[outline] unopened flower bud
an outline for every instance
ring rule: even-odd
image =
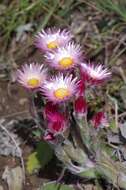
[[[83,96],[81,96],[77,98],[74,103],[74,110],[75,114],[80,115],[78,116],[83,116],[87,114],[87,105],[86,101]]]
[[[94,128],[98,129],[99,128],[107,127],[109,125],[108,122],[106,114],[103,112],[97,112],[93,117],[91,121],[92,124]]]

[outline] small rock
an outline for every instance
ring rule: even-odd
[[[120,144],[121,142],[118,134],[115,134],[109,133],[108,132],[107,137],[109,143],[113,143]]]
[[[124,124],[120,124],[120,131],[122,136],[126,139],[126,121]]]
[[[2,186],[0,184],[0,190],[4,190]]]
[[[4,130],[0,128],[0,155],[2,155],[6,156],[11,155],[15,157],[16,155],[16,157],[20,157],[20,152],[22,152],[21,148],[19,147],[21,143],[21,139],[19,138],[17,134],[14,133],[14,125],[16,122],[15,120],[11,120],[11,121],[5,123],[4,120],[0,119],[0,124],[4,125],[5,127],[8,131],[10,135],[9,137],[8,135]],[[16,141],[17,147],[10,137],[10,136]],[[18,145],[18,150],[17,148]]]
[[[12,168],[12,169],[7,166],[5,169],[5,170],[2,176],[2,179],[6,181],[8,185],[9,189],[10,190],[22,190],[23,188],[23,175],[22,168],[19,166],[15,167],[17,168]]]
[[[20,25],[16,30],[17,33],[16,38],[17,43],[19,40],[24,41],[25,40],[27,36],[25,32],[33,31],[33,23],[28,23],[24,25]]]
[[[28,102],[27,98],[22,98],[19,100],[19,104],[22,106],[23,106]]]

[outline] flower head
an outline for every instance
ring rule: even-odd
[[[50,81],[46,81],[44,85],[43,85],[41,89],[43,93],[48,100],[53,102],[54,103],[58,103],[63,102],[69,99],[76,93],[78,84],[77,82],[77,78],[73,78],[72,80],[72,75],[68,76],[65,76],[64,78],[63,74],[59,74],[59,75],[50,79]]]
[[[108,122],[106,114],[103,112],[97,112],[93,117],[91,121],[92,124],[94,128],[98,129],[99,128],[107,127],[109,125]]]
[[[69,31],[68,32],[65,28],[64,30],[58,29],[52,29],[50,28],[46,30],[43,30],[36,35],[35,43],[36,47],[42,50],[43,51],[48,51],[53,50],[59,47],[63,46],[69,42],[71,40],[72,36]]]
[[[82,63],[81,66],[81,74],[84,79],[93,84],[98,84],[103,82],[108,78],[112,75],[111,74],[106,67],[105,69],[103,65],[99,65],[87,64],[89,65]]]
[[[53,67],[58,70],[65,70],[70,69],[74,67],[81,62],[82,56],[81,48],[80,45],[77,45],[72,42],[67,45],[63,47],[59,47],[55,52],[47,52],[47,55],[46,53],[45,57],[50,66]]]
[[[40,65],[36,63],[30,63],[32,64],[27,65],[29,64],[25,64],[22,68],[22,69],[17,71],[17,81],[23,86],[29,89],[35,89],[41,86],[45,80],[46,78],[46,69],[43,68],[43,65]]]

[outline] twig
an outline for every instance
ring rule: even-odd
[[[17,112],[10,114],[8,114],[0,116],[0,119],[4,118],[8,118],[18,116],[29,113],[29,111],[28,110],[24,110],[24,111]]]
[[[29,118],[33,118],[31,115],[31,113],[30,115],[28,110],[23,110],[25,111],[15,112],[11,114],[2,115],[1,114],[0,119],[13,117],[18,116],[25,114],[25,115],[28,114],[29,114]],[[38,112],[43,110],[40,109],[37,110]]]
[[[66,169],[66,167],[63,167],[62,171],[61,171],[60,175],[57,180],[57,183],[59,183],[62,179],[65,173]]]
[[[0,123],[0,127],[4,132],[5,130],[5,132],[10,138],[13,142],[16,148],[19,153],[20,158],[21,162],[22,169],[23,173],[23,180],[25,184],[25,169],[24,162],[22,154],[22,152],[19,147],[15,139],[14,138],[6,128]]]
[[[84,190],[82,186],[81,186],[79,182],[77,182],[77,186],[76,184],[78,190]]]
[[[120,114],[119,113],[118,118],[120,118],[126,116],[126,112],[124,112]]]
[[[124,72],[122,68],[120,67],[118,68],[121,76],[125,84],[126,84],[126,77]]]
[[[122,36],[122,37],[119,41],[119,42],[116,46],[113,51],[112,57],[114,57],[117,53],[119,51],[120,47],[122,44],[123,41],[124,43],[126,39],[126,35]]]
[[[118,105],[116,100],[114,101],[115,107],[115,122],[117,129],[118,127]]]
[[[107,93],[107,95],[112,102],[114,103],[115,109],[115,123],[117,130],[118,128],[118,104],[116,99],[112,97]]]
[[[30,94],[29,96],[29,100],[30,110],[31,115],[33,118],[38,128],[43,132],[44,132],[44,131],[40,124],[39,119],[40,121],[38,114],[35,104],[34,99],[34,94]]]

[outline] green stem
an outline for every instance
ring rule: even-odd
[[[33,92],[34,93],[29,93],[29,98],[30,112],[36,124],[41,131],[44,132],[44,131],[40,124],[40,121],[37,110],[36,109],[35,102],[34,101],[35,93]]]

